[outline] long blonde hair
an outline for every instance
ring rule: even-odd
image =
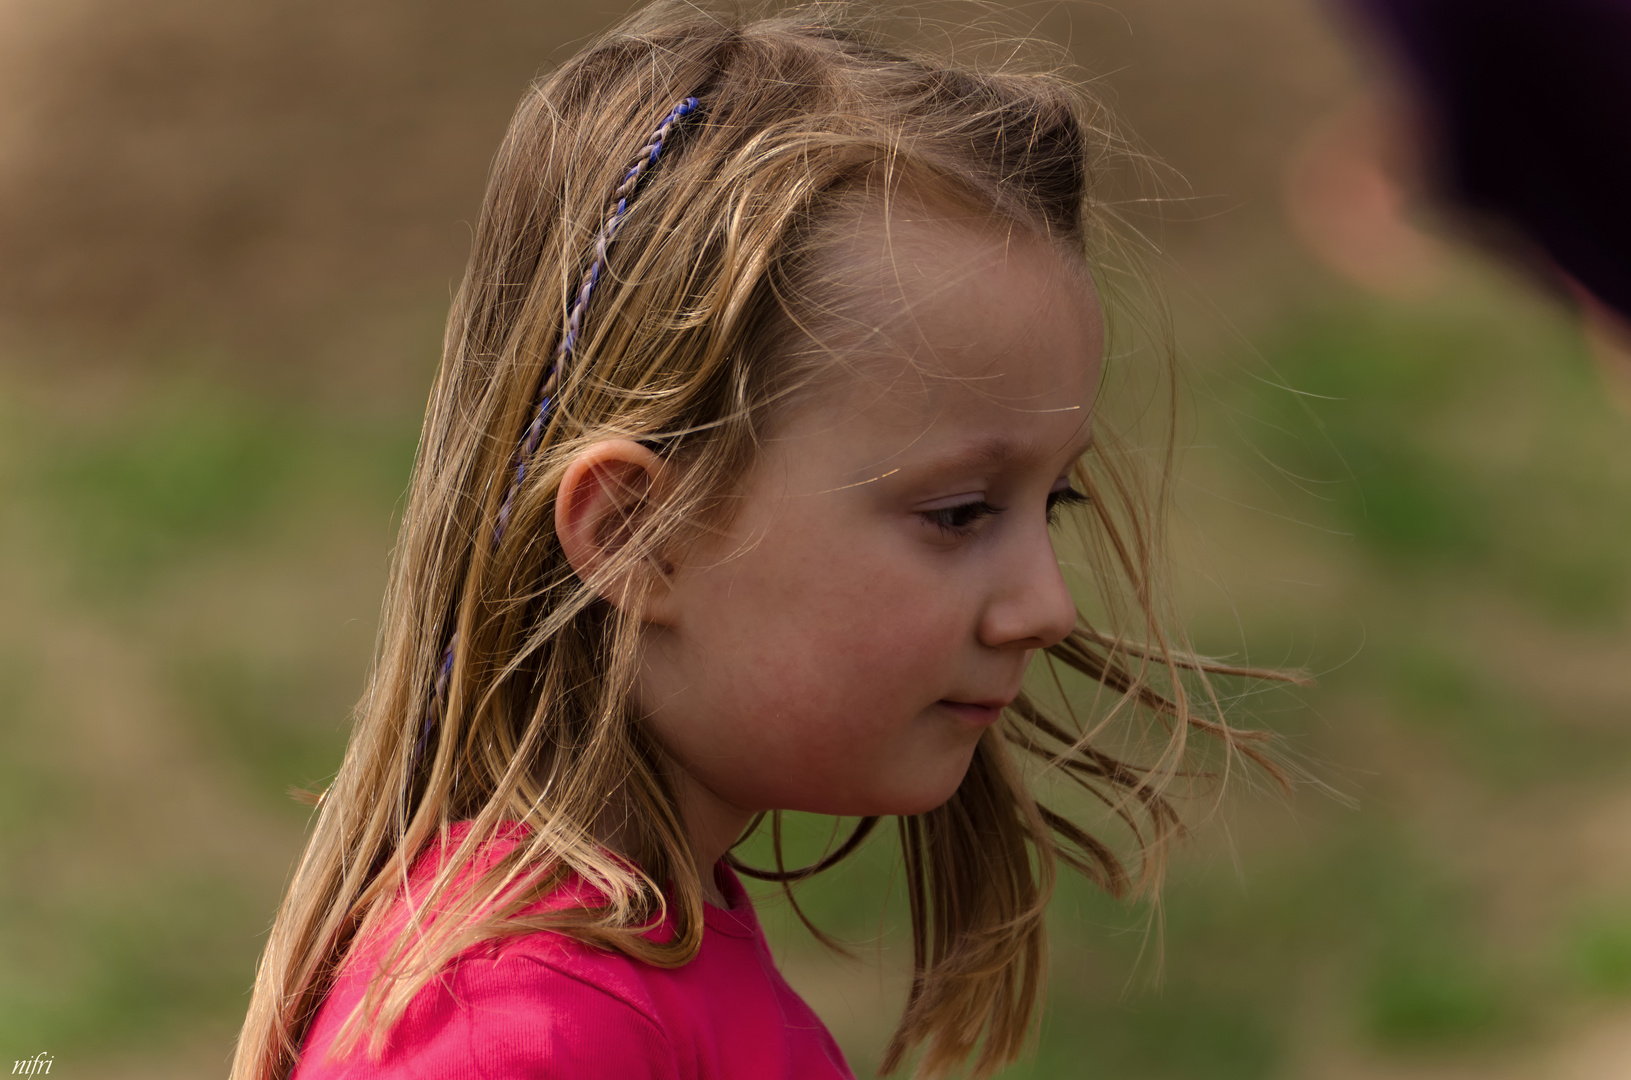
[[[341,769],[321,800],[314,831],[270,935],[233,1065],[234,1080],[282,1080],[336,972],[382,925],[416,858],[460,820],[472,826],[422,904],[438,917],[409,926],[392,942],[341,1042],[378,1048],[413,996],[458,952],[481,940],[548,929],[658,965],[684,965],[701,946],[703,893],[654,742],[628,708],[639,626],[569,567],[553,529],[553,499],[566,463],[585,445],[609,437],[642,439],[679,467],[606,577],[630,573],[720,520],[768,427],[820,373],[817,351],[792,347],[827,303],[817,281],[834,220],[881,177],[910,178],[1088,255],[1114,230],[1091,185],[1120,149],[1101,110],[1066,80],[1043,74],[981,73],[880,43],[831,5],[754,20],[664,1],[636,15],[528,89],[494,162],[466,276],[452,308],[382,615],[377,657]],[[981,740],[964,782],[945,806],[898,821],[913,921],[914,981],[883,1066],[891,1071],[921,1047],[920,1073],[939,1075],[969,1060],[984,1075],[1019,1055],[1042,988],[1045,907],[1060,859],[1117,896],[1155,882],[1180,819],[1161,789],[1185,762],[1185,734],[1198,729],[1273,769],[1252,733],[1230,729],[1204,685],[1210,666],[1182,652],[1160,597],[1159,521],[1147,490],[1104,437],[1076,476],[1089,496],[1096,576],[1111,626],[1080,628],[1048,655],[1111,693],[1090,723],[1022,696]],[[608,204],[642,138],[677,100],[698,97],[701,111],[676,131],[623,222],[522,482],[511,491],[517,449]],[[1107,843],[1035,799],[1021,775],[1024,760],[1039,760],[1105,802],[1132,830],[1142,855],[1131,871]],[[1135,768],[1098,745],[1106,722],[1138,714],[1170,733],[1155,763]],[[597,908],[519,914],[575,874],[608,898]],[[522,839],[470,887],[450,888],[459,866],[502,831]],[[628,809],[628,863],[609,855],[592,831],[611,797]],[[814,869],[759,874],[788,884],[849,854],[875,821]],[[659,944],[642,933],[667,913],[677,932]]]

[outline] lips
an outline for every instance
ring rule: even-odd
[[[976,702],[969,702],[942,700],[937,703],[972,725],[979,726],[987,726],[994,723],[1000,718],[1002,711],[1013,699],[994,699]]]

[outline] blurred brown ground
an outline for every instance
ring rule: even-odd
[[[83,0],[48,5],[11,0],[0,11],[0,322],[10,335],[80,336],[119,347],[78,351],[84,362],[140,363],[164,345],[227,343],[240,367],[276,354],[278,371],[234,372],[291,388],[358,373],[420,391],[424,362],[401,371],[402,340],[394,318],[419,308],[456,284],[490,156],[526,80],[613,19],[620,9],[518,0],[415,4],[365,0],[343,6],[295,0],[216,4],[187,0],[150,0],[139,5]],[[1088,71],[1101,74],[1133,131],[1189,181],[1196,200],[1165,207],[1166,216],[1189,224],[1172,238],[1204,266],[1227,265],[1223,279],[1239,277],[1240,261],[1280,242],[1275,194],[1280,163],[1298,135],[1351,81],[1349,60],[1303,0],[1149,1],[1114,5],[1036,5],[1014,20],[1070,47]],[[944,6],[914,9],[955,24],[973,9]]]

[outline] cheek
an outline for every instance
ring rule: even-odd
[[[661,681],[671,693],[652,718],[669,749],[694,776],[735,804],[758,809],[776,807],[845,814],[857,808],[890,813],[936,805],[960,779],[973,743],[928,709],[959,687],[976,636],[967,581],[919,537],[894,527],[844,528],[813,516],[767,532],[737,557],[719,562],[685,587],[683,620]]]
[[[732,636],[739,655],[754,658],[740,666],[751,697],[785,712],[824,712],[838,727],[849,717],[877,710],[921,709],[949,690],[945,684],[972,633],[954,587],[932,567],[906,558],[889,558],[889,546],[881,545],[880,557],[799,561],[804,572],[754,576],[737,584],[767,599],[753,620],[741,622]]]

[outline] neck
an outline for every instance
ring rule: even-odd
[[[753,818],[753,813],[728,803],[682,770],[675,768],[670,778],[679,806],[682,821],[686,829],[705,899],[719,907],[727,907],[728,903],[719,888],[714,871],[716,865],[736,842]]]
[[[754,816],[752,811],[744,810],[725,801],[671,761],[666,761],[668,783],[675,795],[681,823],[686,833],[696,872],[705,900],[719,907],[729,906],[717,882],[714,871],[716,865],[741,835]],[[598,841],[624,857],[639,859],[637,839],[628,824],[628,799],[614,798],[610,806],[622,808],[604,814],[597,820],[593,832]]]

